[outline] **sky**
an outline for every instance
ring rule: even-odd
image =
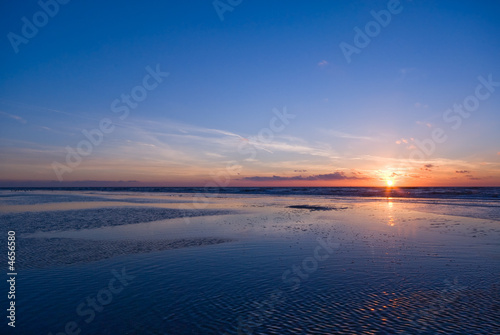
[[[2,2],[0,14],[1,49],[0,108],[0,186],[386,186],[389,182],[396,186],[500,186],[500,1],[263,1],[259,0],[149,1],[106,1],[28,0],[21,2]]]

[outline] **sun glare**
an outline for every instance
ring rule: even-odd
[[[389,180],[386,181],[388,187],[392,187],[394,185],[394,181],[389,179]]]

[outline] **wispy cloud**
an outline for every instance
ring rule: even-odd
[[[45,107],[32,105],[24,103],[11,101],[0,98],[0,103],[9,106],[22,110],[27,110],[56,113],[65,115],[78,118],[94,121],[99,121],[99,119],[89,117],[77,114],[67,112]]]
[[[417,108],[422,108],[426,109],[430,107],[426,104],[423,104],[418,102],[413,105]]]
[[[426,77],[426,73],[416,68],[400,68],[398,72],[398,77],[397,81],[400,82],[408,80],[412,80],[410,81],[423,79]]]
[[[2,115],[9,118],[13,119],[23,124],[26,124],[27,122],[26,120],[19,116],[11,114],[1,111],[0,110],[0,115]]]
[[[326,133],[335,137],[339,138],[352,139],[361,140],[376,141],[377,139],[372,137],[366,136],[355,135],[353,134],[343,132],[332,130],[326,130]]]
[[[286,152],[299,154],[304,155],[319,156],[331,158],[337,158],[336,154],[330,150],[318,147],[308,145],[304,145],[279,141],[274,141],[271,143],[260,143],[258,147],[266,149],[271,153],[282,152]],[[252,144],[252,142],[249,143]]]
[[[241,135],[230,131],[176,123],[167,121],[163,122],[147,122],[135,121],[129,127],[141,128],[150,135],[159,138],[167,138],[170,144],[179,143],[190,143],[190,147],[194,149],[204,148],[211,146],[210,151],[221,154],[225,152],[230,153],[237,154],[239,145],[243,142],[259,151],[261,150],[270,154],[287,153],[334,158],[338,156],[329,148],[319,145],[312,145],[300,138],[287,135],[275,135],[272,141],[266,142],[259,140],[257,130],[255,134],[245,135]]]
[[[73,132],[67,132],[56,130],[55,129],[44,126],[37,126],[35,127],[44,131],[50,132],[55,134],[64,135],[68,135],[73,136],[77,133]]]
[[[409,139],[402,138],[400,139],[395,141],[396,144],[400,144],[405,143],[403,144],[408,144],[410,140],[413,141],[413,139],[412,137],[409,141]]]
[[[432,128],[432,124],[428,122],[418,121],[416,121],[416,124],[427,127],[428,128]]]

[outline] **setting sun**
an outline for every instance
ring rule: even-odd
[[[388,187],[392,187],[394,185],[394,181],[392,180],[387,180],[386,182]]]

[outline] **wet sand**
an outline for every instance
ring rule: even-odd
[[[213,238],[197,238],[173,240],[122,240],[100,241],[80,239],[64,238],[23,238],[18,245],[19,250],[18,257],[20,260],[16,267],[20,270],[28,268],[45,268],[57,266],[70,265],[97,261],[118,256],[141,253],[147,253],[173,249],[192,247],[199,247],[229,242],[233,241],[229,239]]]
[[[495,334],[500,328],[500,299],[498,291],[500,274],[500,219],[490,207],[475,203],[473,210],[467,202],[409,201],[398,199],[331,198],[306,196],[215,195],[201,201],[187,194],[173,194],[40,192],[15,199],[0,197],[0,216],[3,230],[15,229],[19,239],[19,264],[25,292],[18,304],[24,306],[25,318],[19,325],[29,334],[42,330],[57,332],[64,324],[60,320],[78,319],[74,308],[87,294],[98,291],[112,269],[123,266],[141,279],[131,284],[94,324],[86,324],[80,320],[81,327],[86,333],[191,334],[306,334],[440,333]],[[89,274],[97,279],[88,282]]]

